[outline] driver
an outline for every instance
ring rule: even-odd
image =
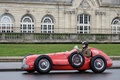
[[[82,44],[82,51],[83,55],[87,57],[91,57],[91,51],[89,47],[88,46],[88,42],[87,41],[83,41]]]

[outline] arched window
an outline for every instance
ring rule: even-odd
[[[0,16],[0,32],[7,32],[5,33],[13,32],[14,20],[13,16],[9,14],[5,13],[7,14],[2,14],[4,15]]]
[[[25,15],[21,20],[21,32],[24,33],[33,33],[34,31],[34,23],[33,18],[29,15]]]
[[[77,16],[77,33],[82,33],[82,34],[86,33],[90,33],[90,16],[86,14],[81,14]]]
[[[120,17],[116,17],[118,18],[114,18],[111,25],[112,25],[112,33],[115,34],[120,34]]]
[[[41,28],[41,33],[54,33],[54,22],[51,16],[45,16],[42,20],[41,25],[42,23]]]

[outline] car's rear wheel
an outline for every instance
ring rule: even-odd
[[[83,66],[85,61],[84,57],[82,53],[72,52],[74,53],[71,53],[68,59],[70,65],[74,68],[79,68]]]
[[[106,70],[107,63],[104,57],[99,55],[96,56],[95,56],[91,59],[90,63],[90,67],[93,72],[96,73],[100,73],[104,72],[105,68]]]
[[[50,57],[46,55],[42,55],[38,57],[35,61],[34,65],[36,70],[39,74],[44,73],[42,74],[49,73],[50,69],[51,71],[52,65],[52,61]]]

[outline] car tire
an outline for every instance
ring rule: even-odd
[[[36,59],[34,64],[35,68],[36,71],[40,74],[44,74],[49,73],[50,69],[51,71],[52,65],[52,61],[50,57],[46,55],[42,55],[40,56]]]
[[[82,53],[78,52],[80,53],[76,52],[73,52],[73,54],[72,52],[68,58],[69,64],[74,68],[79,68],[83,66],[85,61],[85,59]]]
[[[90,62],[90,66],[91,70],[95,73],[100,73],[104,72],[105,68],[106,70],[107,63],[104,57],[100,55],[98,55],[93,57],[92,57]]]

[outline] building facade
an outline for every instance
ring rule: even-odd
[[[0,0],[0,33],[71,33],[90,34],[120,34],[120,0]]]

